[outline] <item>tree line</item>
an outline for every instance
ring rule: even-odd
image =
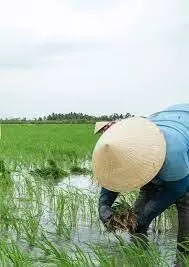
[[[64,113],[53,113],[55,112],[43,117],[33,118],[32,120],[25,117],[23,118],[10,118],[0,119],[1,124],[2,123],[42,123],[40,124],[50,123],[94,123],[97,121],[110,121],[128,118],[135,116],[130,113],[121,114],[115,113],[114,113],[110,115],[103,115],[97,116],[81,113],[72,112],[63,114]]]
[[[82,119],[84,120],[101,121],[110,121],[114,120],[127,118],[132,116],[130,113],[122,114],[115,113],[111,115],[107,115],[95,116],[90,115],[81,113],[70,112],[70,113],[65,114],[57,113],[59,114],[53,113],[51,114],[46,117],[43,118],[43,120],[78,120]]]

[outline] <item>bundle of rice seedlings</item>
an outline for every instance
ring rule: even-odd
[[[107,231],[112,232],[117,232],[115,231],[123,232],[127,232],[134,233],[136,226],[136,216],[132,208],[126,201],[124,197],[123,196],[121,202],[116,202],[114,206],[112,208],[113,214],[108,222],[105,224]]]

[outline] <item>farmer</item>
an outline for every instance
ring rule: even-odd
[[[136,117],[116,122],[102,122],[96,124],[95,134],[100,133],[102,134],[98,141],[94,150],[92,162],[94,176],[101,186],[101,191],[99,199],[99,216],[104,225],[108,222],[113,213],[111,208],[119,193],[122,192],[128,192],[136,188],[140,188],[139,196],[134,205],[134,211],[136,215],[137,224],[136,225],[135,234],[141,234],[147,237],[147,232],[152,220],[158,216],[174,203],[178,211],[178,229],[177,242],[181,243],[188,239],[189,241],[189,104],[179,104],[167,108],[146,118],[142,118]],[[186,256],[189,252],[178,245],[177,246],[179,251]]]

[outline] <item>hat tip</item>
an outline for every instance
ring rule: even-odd
[[[111,144],[108,143],[104,144],[104,148],[105,150],[109,150],[110,146],[110,145]]]

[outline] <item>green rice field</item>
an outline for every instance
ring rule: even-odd
[[[34,266],[87,267],[91,266],[108,267],[129,267],[142,266],[146,267],[167,266],[172,266],[176,253],[176,229],[177,225],[174,207],[169,209],[152,223],[149,233],[150,240],[149,246],[146,250],[137,239],[133,243],[128,233],[107,233],[98,217],[98,202],[99,186],[93,181],[91,167],[91,155],[98,137],[93,135],[94,125],[83,125],[54,124],[50,125],[2,125],[0,145],[0,251],[0,266]],[[124,196],[132,206],[138,192],[132,192]]]

